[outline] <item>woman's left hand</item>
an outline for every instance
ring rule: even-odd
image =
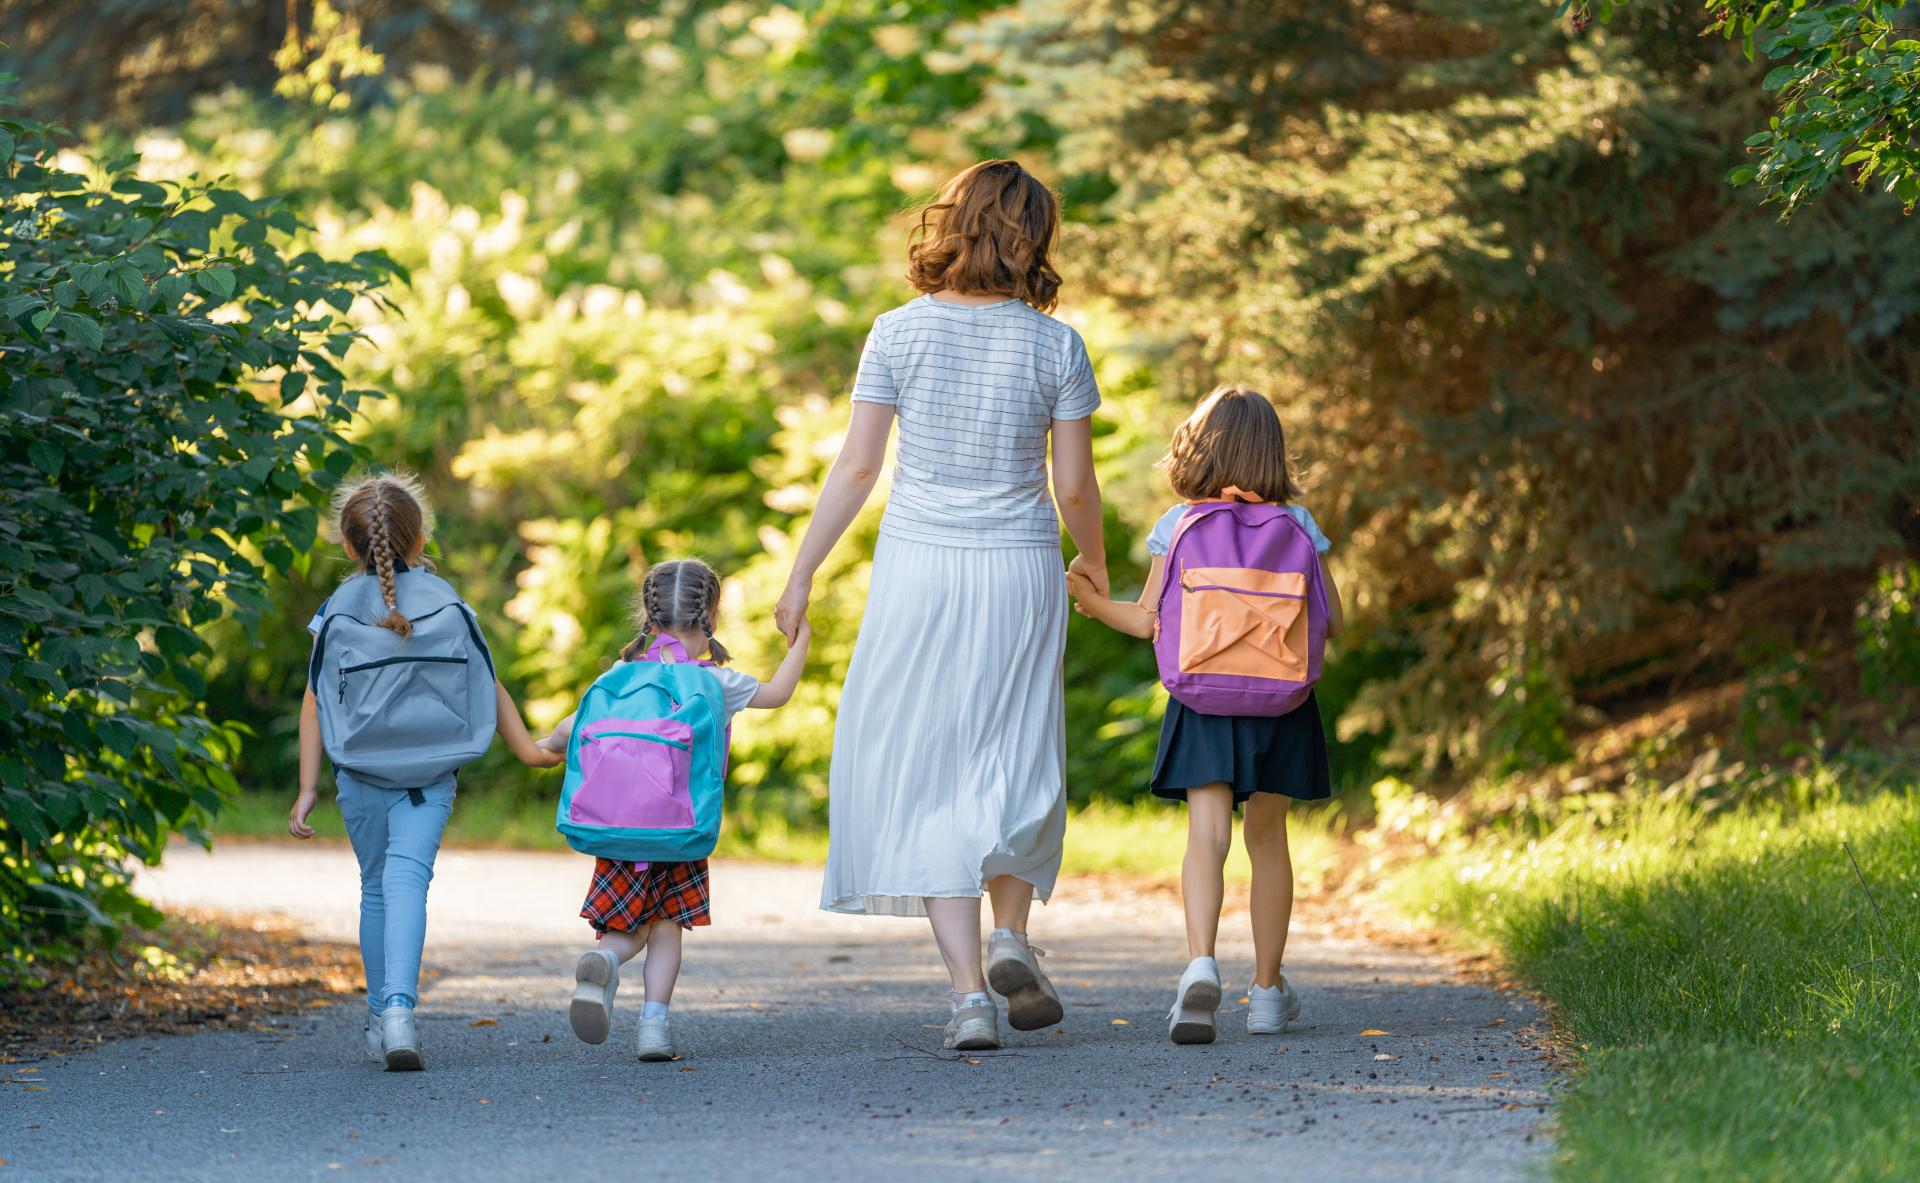
[[[1083,553],[1075,556],[1068,567],[1068,574],[1070,578],[1077,575],[1087,580],[1100,597],[1107,597],[1110,593],[1110,584],[1108,571],[1104,561],[1097,563]]]
[[[775,608],[775,624],[785,638],[790,648],[795,644],[802,626],[806,622],[810,598],[810,585],[789,583]]]

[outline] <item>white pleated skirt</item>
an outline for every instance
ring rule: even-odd
[[[840,700],[830,773],[830,848],[820,904],[826,911],[924,917],[926,897],[981,896],[985,881],[1005,874],[1031,882],[1042,902],[1050,896],[1059,870],[1065,825],[1062,663],[1068,607],[1059,547],[964,549],[882,535],[876,549],[868,601]]]

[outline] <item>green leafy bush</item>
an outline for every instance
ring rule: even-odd
[[[275,243],[299,227],[287,208],[225,188],[142,180],[130,155],[90,167],[57,148],[45,125],[8,117],[0,125],[0,617],[0,951],[19,968],[33,945],[95,927],[110,930],[139,908],[119,868],[125,855],[157,857],[171,830],[193,832],[235,786],[227,765],[238,735],[207,717],[203,632],[222,616],[257,622],[266,568],[286,568],[316,541],[319,496],[353,461],[340,429],[367,392],[350,388],[338,363],[355,339],[338,315],[394,274],[378,253],[335,264],[307,252],[288,257]]]

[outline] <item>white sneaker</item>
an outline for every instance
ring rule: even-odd
[[[1272,987],[1251,986],[1249,990],[1249,1009],[1247,1013],[1247,1029],[1250,1034],[1283,1034],[1290,1024],[1299,1018],[1302,1008],[1299,998],[1283,974],[1279,977],[1278,984]]]
[[[669,1017],[662,1016],[655,1018],[642,1018],[639,1023],[638,1034],[638,1059],[644,1062],[660,1062],[671,1061],[676,1055],[670,1031]]]
[[[1036,961],[1045,951],[1032,947],[1024,935],[1008,929],[995,929],[989,939],[988,980],[993,989],[1007,999],[1008,1024],[1016,1030],[1036,1030],[1062,1022],[1064,1011],[1057,992]]]
[[[384,1051],[381,1018],[369,1011],[365,1027],[365,1048],[370,1059],[377,1063],[384,1062]]]
[[[997,1024],[997,1011],[991,1001],[966,1006],[954,1011],[945,1029],[943,1045],[948,1050],[969,1051],[998,1049],[1001,1045]]]
[[[414,1009],[396,1004],[385,1008],[380,1017],[386,1071],[416,1071],[424,1068],[424,1062],[420,1052]]]
[[[1168,1015],[1170,1037],[1175,1044],[1204,1044],[1213,1042],[1216,1036],[1215,1012],[1221,1000],[1221,984],[1215,959],[1211,957],[1196,957],[1183,974],[1176,992],[1176,1000]]]
[[[571,1029],[582,1041],[596,1045],[604,1042],[609,1036],[612,1024],[612,1007],[618,985],[619,961],[613,954],[602,949],[593,949],[581,955],[576,964],[576,985],[570,1003],[568,1015]]]

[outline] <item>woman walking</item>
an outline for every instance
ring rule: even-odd
[[[826,479],[776,615],[790,641],[805,618],[812,578],[876,485],[894,422],[900,434],[892,492],[875,553],[868,602],[839,706],[830,779],[831,842],[821,907],[838,912],[929,917],[953,991],[945,1046],[973,1050],[999,1046],[997,1011],[987,985],[1006,997],[1009,1025],[1026,1031],[1059,1022],[1062,1008],[1026,937],[1033,895],[1048,898],[1058,872],[1065,821],[1062,659],[1068,610],[1059,547],[1062,521],[1080,552],[1072,568],[1106,591],[1099,491],[1092,466],[1090,417],[1100,401],[1084,345],[1075,330],[1049,316],[1061,281],[1048,259],[1059,217],[1055,196],[1014,161],[977,164],[951,180],[922,214],[909,249],[909,280],[922,295],[876,319],[858,369],[849,434]],[[981,967],[980,898],[989,896],[994,920],[986,975]]]

